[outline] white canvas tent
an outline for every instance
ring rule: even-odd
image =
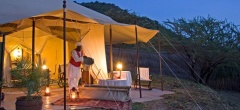
[[[32,43],[32,24],[34,20],[36,26],[35,33],[36,33],[35,38],[36,43],[35,46],[35,54],[40,55],[42,60],[45,59],[48,66],[50,70],[56,72],[56,65],[63,64],[63,44],[61,39],[63,38],[63,33],[62,29],[63,25],[63,14],[62,1],[56,0],[2,0],[0,6],[0,31],[7,34],[6,39],[5,66],[4,71],[5,69],[4,78],[9,80],[7,71],[10,69],[11,61],[10,52],[18,46],[23,47],[25,51],[30,51]],[[67,44],[67,53],[69,54],[71,49],[75,48],[75,43],[83,38],[82,42],[84,46],[84,50],[87,56],[93,57],[97,68],[93,68],[96,73],[100,70],[101,72],[98,78],[107,78],[107,71],[105,49],[104,45],[109,43],[109,36],[110,24],[112,28],[113,43],[135,43],[135,25],[130,25],[118,23],[109,17],[74,3],[70,1],[67,1],[66,19],[67,19],[66,27],[67,35],[66,35],[68,43]],[[159,31],[155,30],[150,30],[137,26],[138,32],[139,41],[146,42],[155,35]],[[67,54],[67,62],[69,57]]]
[[[22,1],[16,0],[1,0],[1,4],[0,6],[1,10],[0,13],[1,17],[0,20],[0,24],[8,23],[14,21],[39,15],[40,16],[48,16],[60,18],[63,18],[63,1],[59,0],[20,0]],[[96,12],[77,4],[69,0],[67,0],[67,13],[68,13],[66,17],[68,19],[72,19],[73,17],[75,21],[76,20],[89,23],[117,23],[109,17]]]

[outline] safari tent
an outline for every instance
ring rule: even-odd
[[[4,67],[4,73],[3,77],[5,81],[10,82],[11,78],[9,71],[15,58],[23,56],[31,56],[33,49],[34,51],[35,61],[39,60],[45,63],[51,71],[51,77],[56,78],[58,65],[64,64],[63,59],[63,12],[66,11],[66,33],[67,49],[66,63],[68,63],[70,51],[75,48],[75,42],[81,41],[86,55],[91,57],[94,59],[94,63],[92,77],[107,78],[108,76],[105,51],[105,45],[109,45],[110,43],[136,43],[136,37],[135,28],[137,28],[138,40],[141,42],[147,42],[159,31],[146,29],[139,26],[119,23],[109,17],[67,0],[65,11],[63,8],[63,4],[61,0],[40,0],[36,1],[32,0],[3,0],[0,5],[0,32],[5,35],[5,44]],[[35,42],[34,49],[32,47],[33,37]],[[98,76],[93,74],[100,72]],[[112,36],[112,41],[110,41],[110,36]],[[1,33],[1,41],[3,35]],[[16,52],[19,53],[16,57]]]

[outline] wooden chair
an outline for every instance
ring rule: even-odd
[[[134,86],[134,87],[136,90],[139,82],[139,75],[140,74],[140,81],[143,82],[147,82],[147,85],[142,84],[144,85],[141,84],[141,86],[147,86],[149,90],[152,90],[151,81],[152,83],[152,77],[153,76],[149,75],[149,68],[141,67],[139,67],[139,73],[139,74],[136,75]]]

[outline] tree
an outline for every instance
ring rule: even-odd
[[[189,71],[190,69],[190,74],[197,82],[202,83],[207,83],[212,74],[217,71],[222,64],[231,63],[237,64],[239,68],[239,64],[234,58],[239,55],[240,37],[239,27],[231,23],[229,23],[225,20],[223,21],[219,21],[209,16],[207,18],[201,17],[197,17],[191,20],[186,20],[182,18],[180,19],[175,19],[172,21],[168,20],[164,22],[166,26],[176,33],[178,37],[182,38],[179,42],[181,46],[178,46],[178,50],[180,51],[182,56],[187,56],[188,60],[184,62],[188,64]],[[238,70],[240,69],[235,69]]]

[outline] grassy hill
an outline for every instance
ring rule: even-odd
[[[171,91],[175,92],[175,94],[162,96],[164,97],[164,99],[155,101],[151,101],[142,103],[133,103],[132,105],[132,109],[135,110],[200,110],[198,109],[207,110],[239,110],[240,106],[240,93],[231,91],[220,91],[211,89],[207,87],[188,80],[186,80],[180,79],[180,83],[177,78],[166,76],[164,76],[164,90]],[[156,88],[160,89],[161,85],[160,84],[159,76],[155,76],[153,80],[153,86]]]

